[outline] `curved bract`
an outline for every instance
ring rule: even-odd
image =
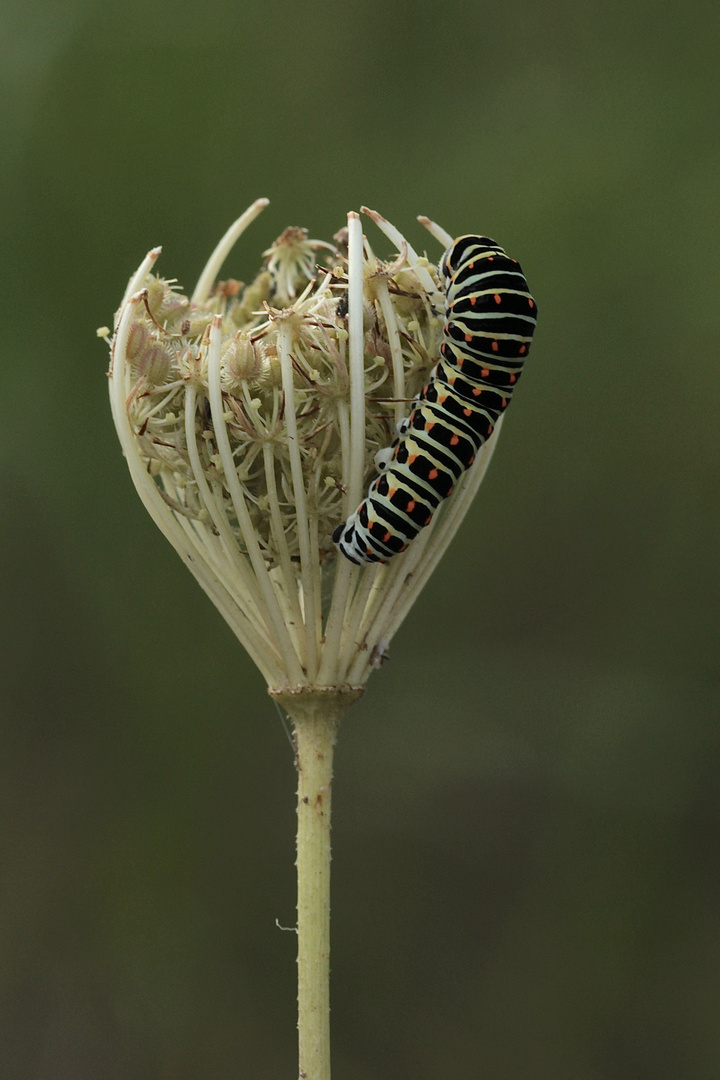
[[[416,400],[408,418],[398,426],[395,443],[376,457],[379,474],[355,512],[333,532],[333,539],[342,554],[355,564],[384,562],[403,550],[429,522],[438,507],[452,492],[457,481],[472,464],[480,447],[490,438],[509,403],[531,343],[537,320],[537,309],[518,261],[509,258],[495,241],[483,236],[467,235],[456,239],[442,256],[439,269],[445,292],[445,323],[439,360]]]

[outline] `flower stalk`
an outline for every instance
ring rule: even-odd
[[[295,719],[294,730],[298,778],[297,831],[297,894],[299,1076],[324,1080],[330,1079],[330,1008],[329,985],[330,921],[330,833],[332,760],[338,720],[326,716],[321,708],[313,715]]]
[[[329,985],[330,923],[331,803],[334,747],[340,718],[362,691],[348,692],[331,690],[272,695],[292,718],[298,779],[297,804],[297,847],[298,1023],[299,1077],[309,1080],[330,1080],[330,1008]]]

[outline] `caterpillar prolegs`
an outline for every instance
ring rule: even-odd
[[[478,449],[491,437],[499,417],[509,405],[535,330],[538,312],[521,268],[492,238],[469,234],[456,239],[442,257],[439,268],[445,291],[445,323],[439,361],[399,429],[394,444],[375,458],[380,473],[355,512],[335,529],[332,539],[342,554],[355,564],[383,562],[402,551],[431,520],[440,503],[450,495],[456,482],[472,464]]]

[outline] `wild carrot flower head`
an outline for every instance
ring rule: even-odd
[[[262,268],[251,283],[215,279],[232,246],[268,202],[256,201],[229,229],[210,258],[189,299],[173,281],[153,274],[161,249],[152,249],[131,279],[116,318],[111,350],[110,389],[113,417],[133,481],[148,511],[199,581],[262,672],[274,693],[299,693],[316,688],[361,689],[451,539],[483,477],[497,439],[489,440],[430,526],[390,563],[354,566],[337,553],[331,534],[356,508],[375,472],[375,454],[392,443],[394,432],[438,360],[443,328],[443,298],[437,269],[379,214],[364,210],[397,250],[387,262],[377,257],[363,235],[359,216],[352,212],[334,244],[309,239],[305,229],[288,228],[265,253]],[[451,237],[424,217],[421,221],[444,247]]]

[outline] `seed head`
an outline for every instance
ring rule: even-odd
[[[376,212],[364,210],[397,249],[387,262],[374,255],[355,212],[333,244],[309,239],[305,229],[288,228],[264,254],[265,264],[247,286],[233,279],[215,284],[218,272],[235,241],[268,203],[263,198],[252,205],[225,234],[188,299],[175,283],[152,272],[161,249],[153,249],[133,276],[116,317],[111,347],[110,392],[114,420],[135,486],[152,517],[198,579],[261,670],[273,693],[290,693],[319,688],[360,688],[386,656],[389,642],[452,537],[489,463],[496,437],[488,442],[430,527],[389,564],[355,567],[337,553],[331,533],[357,506],[375,473],[375,454],[392,443],[395,431],[438,360],[443,324],[443,303],[437,269]],[[443,245],[450,237],[427,219],[420,219]]]

